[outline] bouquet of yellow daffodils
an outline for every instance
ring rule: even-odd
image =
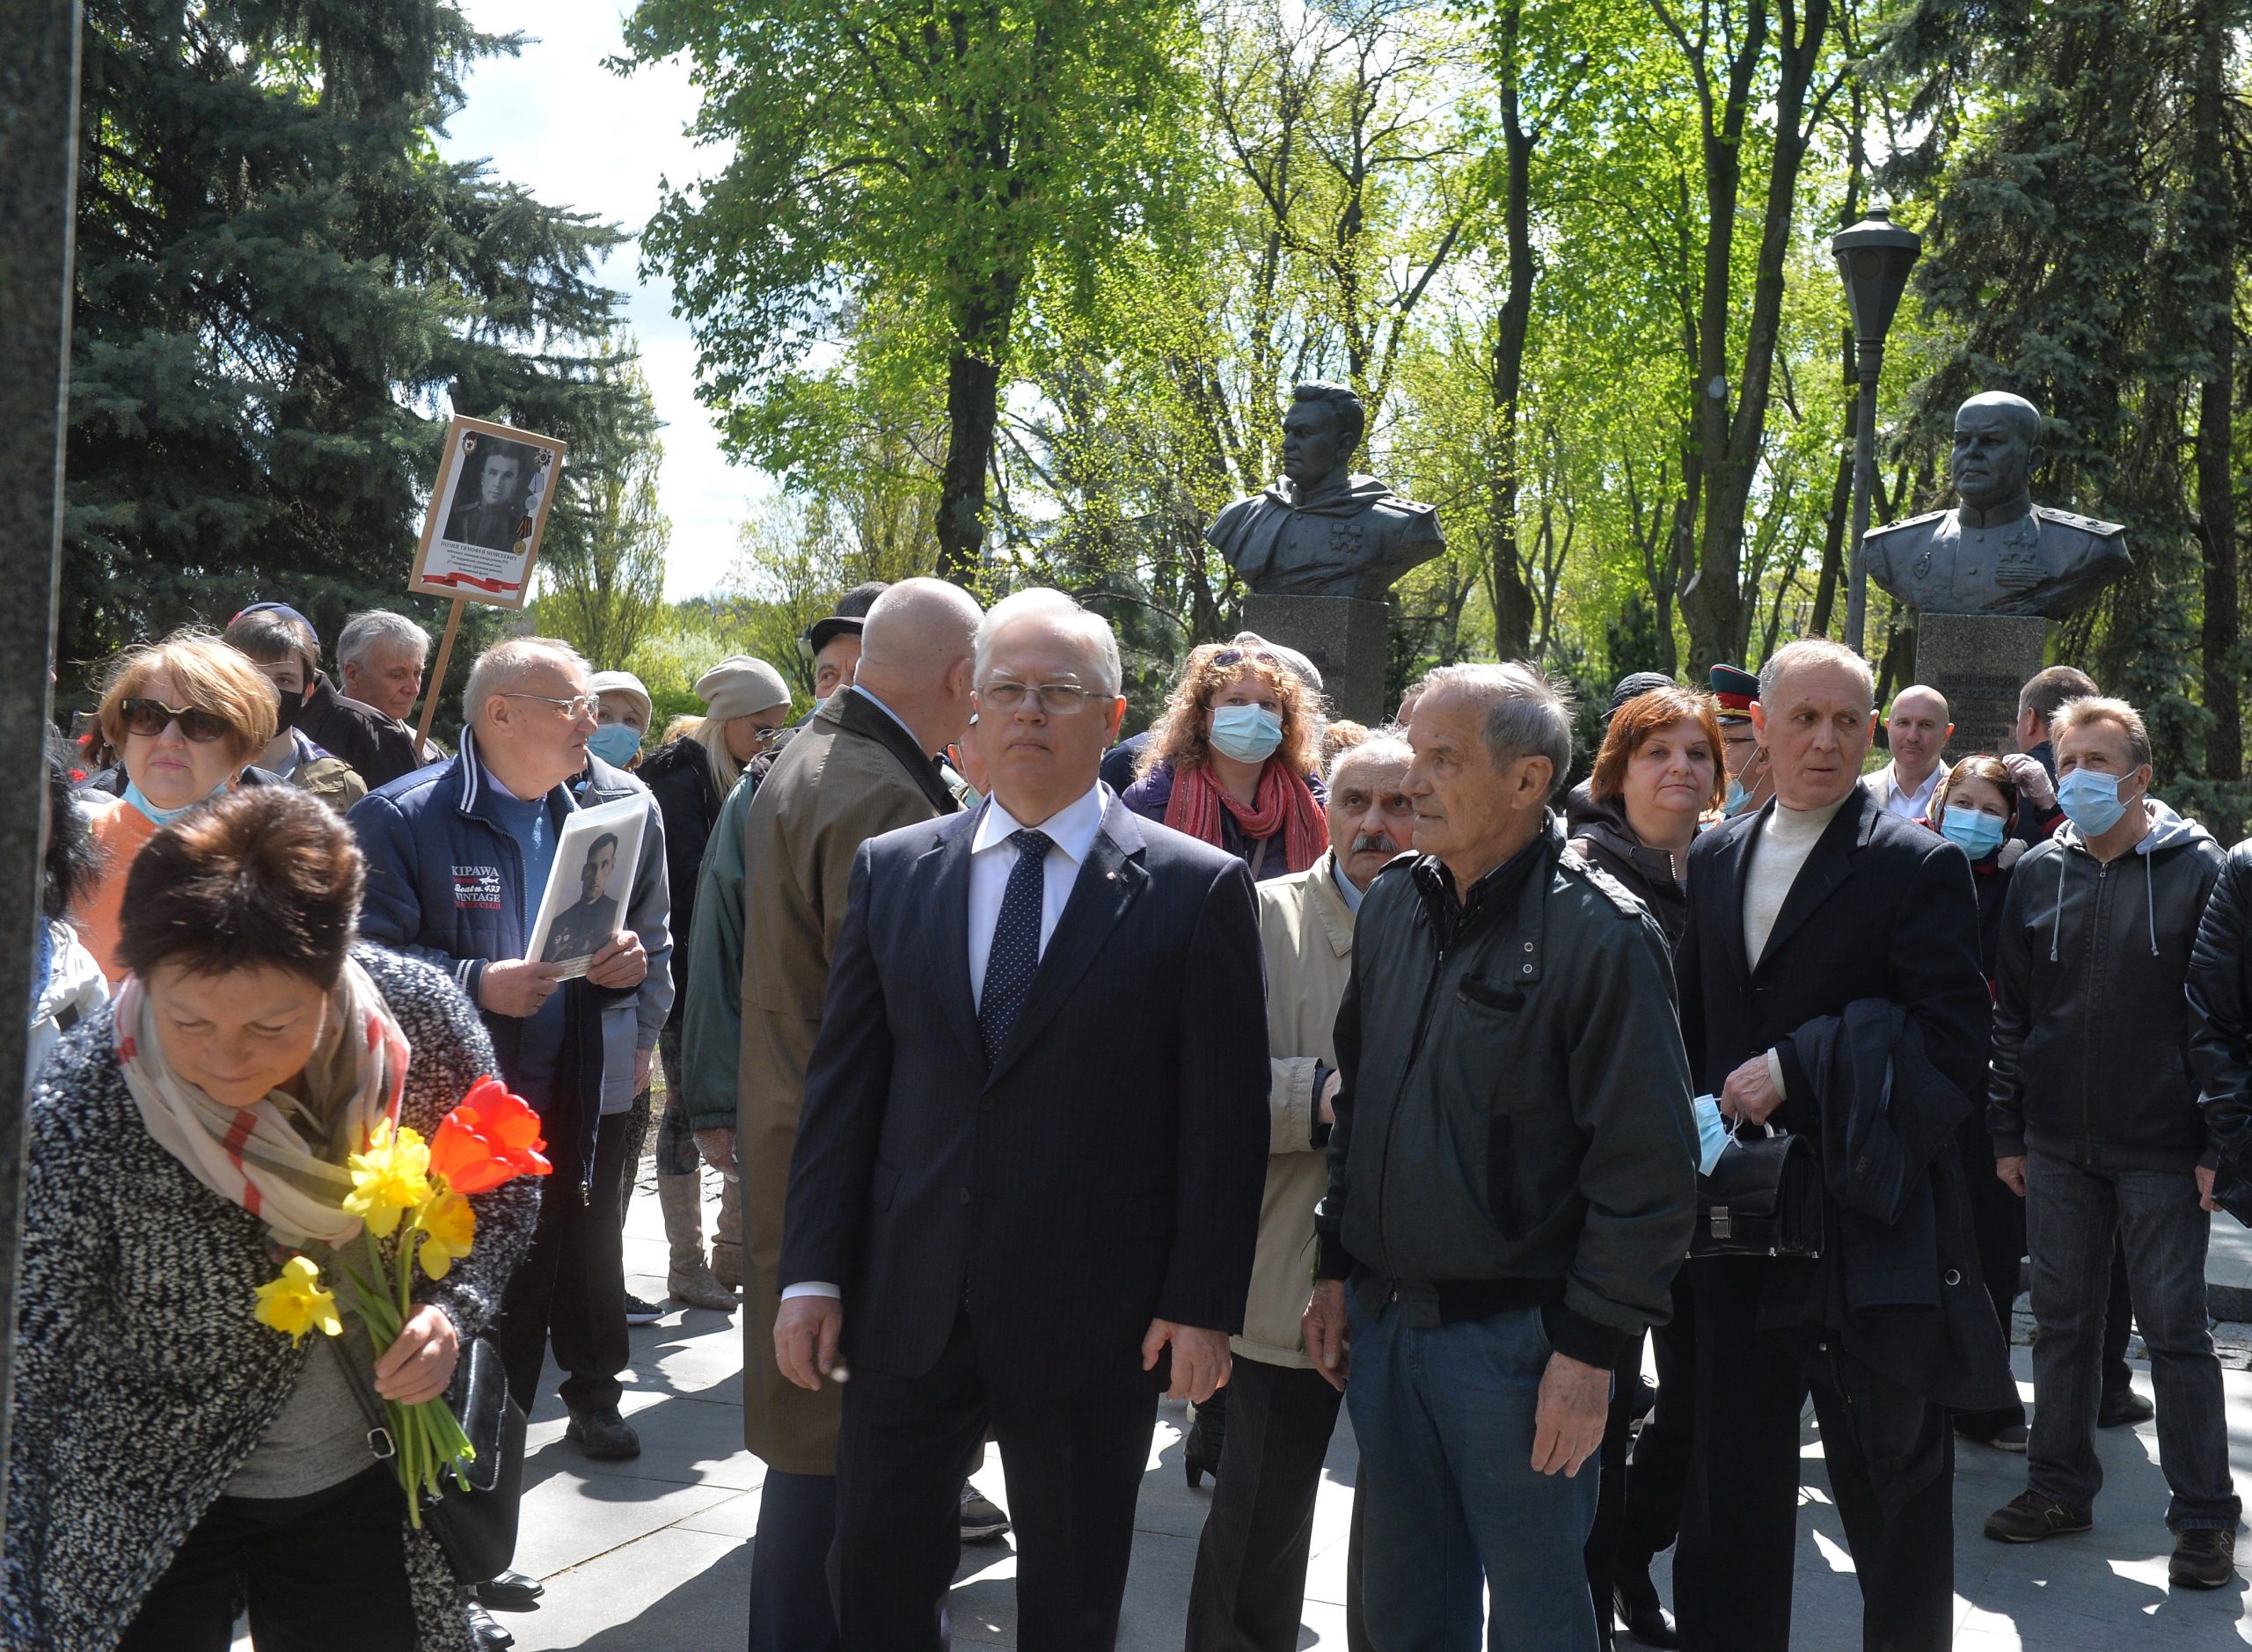
[[[480,1078],[427,1143],[417,1131],[379,1119],[362,1149],[347,1161],[354,1188],[341,1202],[342,1211],[361,1220],[364,1257],[355,1259],[347,1246],[330,1253],[334,1276],[352,1310],[367,1327],[378,1358],[397,1340],[413,1309],[410,1294],[416,1267],[433,1280],[445,1278],[454,1261],[470,1254],[477,1222],[468,1199],[522,1175],[550,1174],[536,1113],[494,1078]],[[384,1405],[412,1524],[420,1527],[422,1499],[440,1494],[442,1475],[449,1472],[466,1488],[461,1465],[473,1458],[474,1450],[442,1398],[407,1406],[387,1400]],[[334,1337],[342,1330],[337,1300],[311,1257],[290,1256],[278,1278],[258,1289],[255,1318],[298,1341],[312,1329]]]

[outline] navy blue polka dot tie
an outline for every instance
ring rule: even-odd
[[[1044,832],[1026,828],[1013,834],[1008,841],[1020,852],[1007,881],[987,961],[980,998],[978,1016],[981,1037],[990,1066],[996,1061],[1025,1003],[1039,962],[1044,889],[1044,862],[1052,842]]]

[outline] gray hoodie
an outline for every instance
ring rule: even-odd
[[[2104,864],[2091,854],[2079,830],[2068,822],[2018,861],[2002,918],[1996,964],[1996,1005],[1987,1119],[1998,1156],[2022,1156],[2029,1146],[2090,1168],[2189,1170],[2204,1156],[2207,1144],[2189,1056],[2185,980],[2199,922],[2223,863],[2223,850],[2204,829],[2153,797],[2144,799],[2151,827],[2131,852]]]

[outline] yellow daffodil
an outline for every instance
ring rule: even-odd
[[[340,1334],[341,1327],[334,1296],[320,1284],[320,1268],[309,1258],[296,1254],[287,1262],[280,1277],[258,1288],[254,1317],[261,1323],[290,1335],[294,1345],[316,1327],[330,1337]]]
[[[445,1278],[452,1261],[468,1254],[474,1240],[476,1219],[474,1210],[464,1196],[449,1193],[435,1198],[420,1217],[422,1233],[418,1256],[424,1271],[434,1280]]]
[[[379,1237],[389,1237],[395,1230],[402,1212],[423,1203],[432,1195],[428,1178],[429,1150],[419,1134],[409,1128],[394,1131],[389,1120],[383,1120],[371,1130],[366,1151],[350,1156],[347,1166],[355,1188],[341,1202],[345,1212],[361,1217],[369,1231]]]

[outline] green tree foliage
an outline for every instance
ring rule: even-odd
[[[610,374],[620,392],[618,413],[572,453],[542,546],[536,622],[542,634],[567,639],[599,669],[621,667],[657,629],[662,618],[665,565],[672,529],[659,503],[657,486],[663,452],[654,405],[640,368],[629,362]]]
[[[1193,40],[1193,13],[1180,0],[642,0],[628,26],[629,49],[643,62],[685,53],[704,99],[693,130],[733,152],[716,175],[669,194],[646,242],[652,257],[668,270],[706,352],[705,389],[739,452],[779,467],[821,435],[816,415],[833,373],[818,357],[851,313],[881,320],[888,352],[942,384],[947,433],[937,522],[942,569],[957,579],[974,574],[985,535],[988,471],[1023,303],[1036,289],[1064,305],[1095,279],[1121,241],[1164,206],[1183,48]]]
[[[253,596],[288,596],[331,633],[349,607],[401,604],[423,497],[437,457],[437,398],[573,439],[604,399],[587,340],[607,327],[613,296],[590,280],[591,263],[616,233],[435,154],[433,130],[458,103],[465,66],[514,42],[476,33],[453,6],[431,0],[219,0],[188,7],[148,0],[90,0],[86,5],[62,659],[78,672],[122,644],[194,618],[220,622]]]

